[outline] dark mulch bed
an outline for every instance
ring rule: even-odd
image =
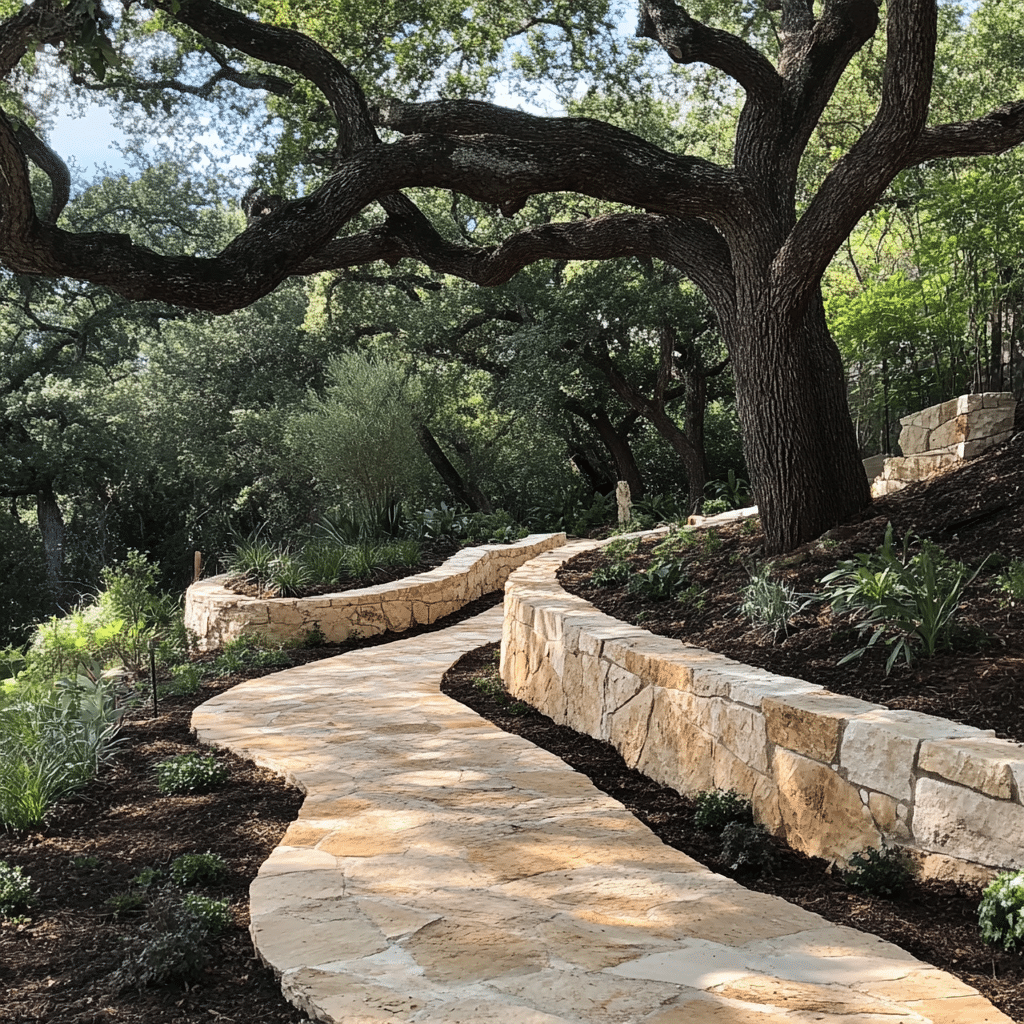
[[[761,530],[734,524],[715,529],[722,542],[716,551],[695,547],[686,555],[689,578],[698,586],[699,600],[688,604],[644,600],[621,587],[594,587],[590,572],[607,559],[600,550],[583,553],[563,565],[558,578],[566,590],[582,596],[612,616],[771,671],[817,683],[831,690],[895,708],[914,710],[995,731],[998,736],[1024,742],[1024,606],[1007,607],[993,584],[998,567],[985,568],[966,592],[958,617],[963,633],[955,648],[907,667],[899,661],[887,678],[883,669],[889,651],[881,642],[863,657],[839,666],[840,658],[865,642],[853,629],[849,618],[834,616],[828,605],[816,604],[790,620],[787,634],[774,639],[738,614],[742,591],[749,581],[748,567],[763,560]],[[958,470],[876,501],[854,520],[790,555],[773,560],[777,577],[804,594],[819,590],[819,581],[842,559],[878,549],[890,521],[897,540],[907,532],[933,541],[951,556],[975,567],[996,553],[1003,564],[1024,557],[1024,434],[1013,441],[980,457]],[[656,542],[645,542],[631,561],[637,571],[649,565]]]
[[[297,813],[303,797],[270,772],[221,750],[215,755],[231,767],[229,783],[207,795],[160,797],[152,769],[157,760],[200,750],[189,730],[192,708],[241,681],[276,669],[206,682],[197,696],[160,698],[159,716],[152,719],[148,702],[126,717],[118,755],[95,783],[54,807],[42,826],[22,834],[0,833],[0,859],[18,866],[31,877],[40,897],[21,922],[0,922],[0,1020],[14,1024],[45,1021],[66,1024],[205,1024],[212,1022],[294,1024],[307,1018],[283,999],[277,978],[255,958],[248,930],[248,885]],[[179,854],[210,851],[220,854],[230,866],[229,877],[199,892],[231,902],[233,925],[216,943],[208,967],[199,981],[187,987],[181,983],[118,991],[112,977],[142,922],[142,916],[115,918],[105,901],[130,890],[130,881],[148,866],[164,869]],[[294,665],[439,629],[491,608],[502,599],[497,592],[430,626],[332,645],[288,651]]]
[[[571,767],[589,777],[596,787],[618,800],[667,844],[680,850],[719,873],[736,878],[747,887],[781,897],[837,923],[846,924],[881,937],[972,985],[1015,1021],[1024,1022],[1024,963],[1020,957],[995,951],[980,942],[976,912],[981,889],[970,885],[910,882],[896,900],[883,899],[851,891],[825,861],[807,857],[772,839],[777,861],[772,876],[756,877],[734,873],[720,855],[720,838],[693,826],[694,804],[680,794],[627,767],[618,753],[609,745],[559,725],[537,711],[500,695],[491,696],[476,685],[480,679],[498,682],[494,653],[499,645],[492,644],[467,654],[445,675],[441,691],[467,705],[507,732],[517,734],[562,758]]]

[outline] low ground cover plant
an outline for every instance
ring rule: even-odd
[[[25,875],[19,867],[0,860],[0,917],[10,917],[17,911],[27,909],[35,899],[31,878]]]
[[[694,816],[694,825],[703,830],[713,832],[721,831],[732,822],[747,824],[753,824],[753,813],[751,803],[734,790],[713,790],[699,792],[695,798],[696,810]]]
[[[229,775],[228,767],[211,755],[181,754],[157,763],[154,769],[157,779],[157,785],[160,792],[165,795],[189,793],[199,794],[207,792],[225,783]]]
[[[169,875],[172,882],[181,889],[198,885],[208,885],[221,879],[227,873],[227,864],[220,855],[208,851],[204,853],[191,853],[181,855],[173,860],[169,869]]]
[[[750,582],[743,591],[739,612],[754,625],[762,629],[775,640],[780,633],[787,634],[791,619],[816,601],[815,595],[797,593],[788,583],[775,579],[772,565],[766,562],[749,570]]]

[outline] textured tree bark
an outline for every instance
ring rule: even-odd
[[[47,484],[37,492],[37,517],[44,548],[45,564],[48,585],[54,598],[59,600],[62,595],[63,587],[64,536],[65,530],[63,517],[51,485]]]
[[[448,458],[427,425],[420,423],[415,428],[417,438],[423,451],[441,478],[449,488],[456,500],[467,506],[473,511],[490,514],[494,511],[491,503],[479,488],[464,480],[456,468]]]
[[[748,466],[770,552],[787,551],[847,520],[870,501],[870,490],[858,452],[847,400],[846,383],[839,351],[828,331],[820,294],[816,294],[797,323],[763,303],[756,316],[740,318],[740,325],[730,339],[736,383],[738,407]]]

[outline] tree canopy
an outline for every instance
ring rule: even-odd
[[[0,71],[9,82],[0,119],[0,261],[17,274],[72,278],[105,286],[118,295],[219,313],[246,307],[293,276],[404,258],[479,285],[496,286],[534,262],[634,256],[660,259],[690,279],[707,297],[731,357],[744,440],[770,550],[785,550],[841,521],[869,500],[848,409],[841,356],[827,329],[820,280],[836,253],[901,172],[937,161],[1002,152],[1024,140],[1024,100],[999,104],[987,86],[966,99],[950,68],[935,63],[939,35],[958,20],[933,0],[890,0],[882,13],[873,0],[766,0],[743,11],[707,0],[688,9],[670,0],[639,0],[638,45],[619,38],[613,12],[599,0],[503,4],[341,5],[258,0],[241,10],[209,0],[163,0],[105,8],[95,0],[34,0],[0,22]],[[56,46],[78,87],[105,91],[156,116],[182,100],[264,95],[279,125],[264,167],[265,184],[244,197],[247,226],[215,253],[169,251],[117,232],[76,230],[60,218],[67,193],[65,165],[34,129],[26,93],[38,44]],[[607,107],[596,116],[538,116],[483,100],[510,59],[527,83],[546,86],[567,105],[579,81],[626,97],[665,58],[677,66],[703,66],[740,97],[729,155],[712,159],[688,150],[685,134],[622,126]],[[509,223],[503,238],[481,245],[428,216],[407,190],[441,189],[496,208]],[[824,146],[811,141],[847,85],[861,85],[856,116]],[[551,219],[544,198],[563,191],[584,199],[567,219]],[[47,202],[33,191],[29,160],[51,181]]]

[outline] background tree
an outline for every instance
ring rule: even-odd
[[[245,203],[249,226],[214,257],[163,255],[117,235],[72,233],[37,215],[23,146],[9,117],[0,117],[0,172],[6,184],[0,221],[0,259],[18,273],[69,276],[107,285],[121,295],[222,312],[248,305],[291,275],[407,257],[480,284],[494,285],[541,258],[581,259],[628,255],[663,259],[691,279],[707,296],[730,353],[748,462],[759,498],[768,551],[786,550],[844,519],[869,499],[847,405],[841,356],[828,331],[820,284],[825,269],[857,223],[901,171],[938,159],[1002,152],[1024,139],[1024,100],[960,121],[929,124],[939,20],[935,0],[892,0],[886,10],[884,66],[870,123],[845,151],[836,154],[814,192],[798,195],[800,164],[814,131],[853,59],[877,34],[880,18],[872,0],[830,0],[817,12],[807,0],[781,0],[755,12],[742,33],[716,27],[668,0],[640,0],[640,32],[678,64],[706,63],[735,82],[745,93],[728,165],[653,143],[604,121],[581,118],[541,118],[467,99],[367,99],[358,81],[332,53],[308,36],[282,25],[278,9],[266,9],[258,20],[209,0],[155,2],[156,19],[137,19],[129,7],[119,22],[89,5],[62,8],[53,0],[37,0],[0,24],[0,72],[7,76],[38,42],[63,43],[79,78],[99,77],[121,52],[127,76],[141,67],[138,32],[159,29],[197,58],[196,75],[216,64],[223,78],[296,104],[304,121],[324,124],[324,145],[301,156],[330,171],[319,185],[291,201],[254,191]],[[509,235],[496,246],[476,247],[445,235],[399,190],[413,186],[449,189],[497,206],[514,221]],[[562,67],[572,66],[590,26],[603,32],[601,7],[524,12],[546,72],[558,64],[559,50],[543,47],[547,29],[564,42]],[[556,224],[535,219],[530,198],[566,190],[631,209]],[[347,227],[374,201],[386,213],[383,224],[349,234]],[[430,23],[432,7],[401,28],[415,49],[416,26]],[[255,82],[244,76],[267,65],[285,70]],[[503,19],[496,36],[508,39],[515,24]],[[388,62],[400,82],[402,63]],[[376,49],[371,33],[360,50]]]

